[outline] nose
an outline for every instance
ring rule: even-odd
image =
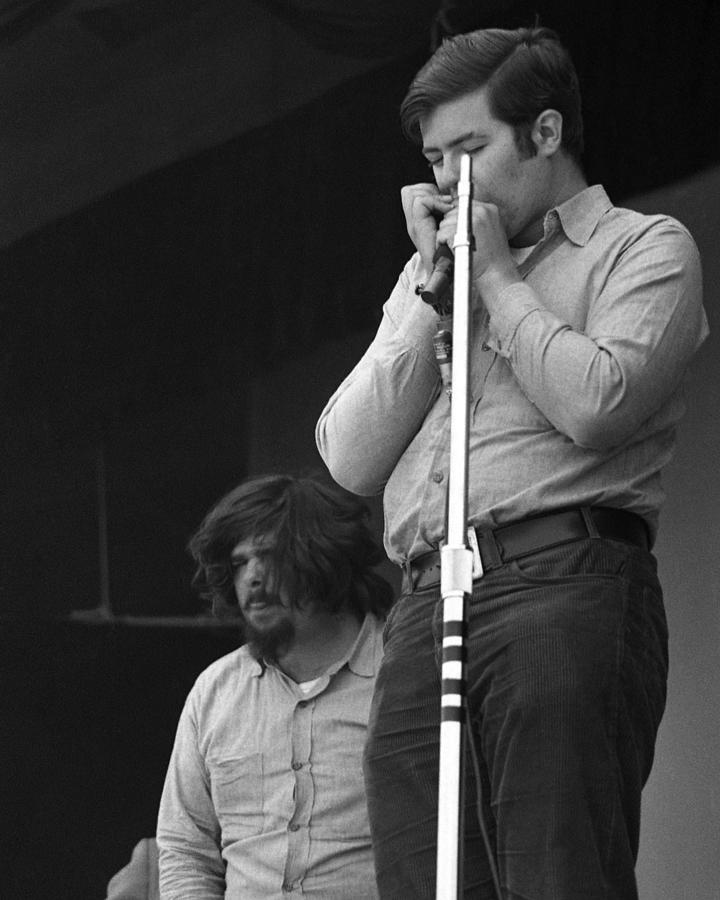
[[[443,194],[451,194],[455,196],[457,192],[457,184],[459,180],[460,172],[460,168],[459,157],[452,155],[444,158],[442,165],[437,167],[435,171],[436,182],[439,190]]]
[[[239,574],[242,584],[249,589],[255,589],[261,587],[265,581],[266,569],[264,561],[257,557],[251,557],[243,568]]]

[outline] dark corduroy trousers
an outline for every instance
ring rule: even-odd
[[[634,900],[637,896],[634,868],[638,850],[641,790],[651,769],[656,734],[665,706],[667,671],[667,629],[654,556],[634,546],[602,539],[586,539],[534,554],[486,574],[474,583],[469,615],[468,658],[469,718],[479,760],[480,790],[468,764],[465,796],[464,897],[495,898],[478,822],[477,808],[482,808],[505,900]],[[403,594],[391,611],[385,634],[385,654],[373,700],[364,769],[381,900],[419,900],[435,896],[440,687],[438,672],[443,611],[438,588]]]

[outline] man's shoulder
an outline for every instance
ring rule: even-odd
[[[203,692],[217,688],[231,681],[236,684],[244,681],[253,675],[259,673],[259,664],[249,651],[247,645],[243,645],[219,658],[206,667],[197,677],[193,690]]]
[[[658,235],[665,234],[682,242],[694,243],[691,233],[685,225],[673,216],[665,213],[646,212],[627,206],[612,206],[607,212],[605,218],[605,224],[609,227],[621,230],[629,236],[641,237],[645,235]]]
[[[581,191],[557,208],[565,230],[569,237],[581,245],[614,247],[621,250],[637,241],[654,240],[674,246],[694,247],[695,243],[689,229],[672,215],[662,212],[648,211],[647,203],[644,211],[630,201],[625,205],[615,205],[601,184],[594,184]]]

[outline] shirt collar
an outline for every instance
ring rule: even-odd
[[[347,660],[347,664],[353,673],[363,677],[373,677],[376,673],[378,653],[378,641],[382,641],[382,632],[374,615],[367,613],[363,623]]]
[[[345,656],[331,665],[325,674],[332,677],[346,665],[355,674],[362,677],[372,677],[376,674],[378,653],[378,646],[377,642],[382,640],[382,631],[379,626],[378,620],[371,613],[367,613],[355,640]]]
[[[591,237],[603,215],[612,207],[612,203],[604,189],[601,185],[594,185],[585,189],[563,203],[548,211],[545,217],[544,224],[545,235],[548,236],[557,226],[558,221],[566,235],[572,242],[580,246],[585,246]]]

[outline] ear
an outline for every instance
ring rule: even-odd
[[[562,140],[562,114],[555,109],[546,109],[538,115],[534,123],[531,134],[533,142],[537,149],[538,154],[547,157],[551,156],[560,149]]]

